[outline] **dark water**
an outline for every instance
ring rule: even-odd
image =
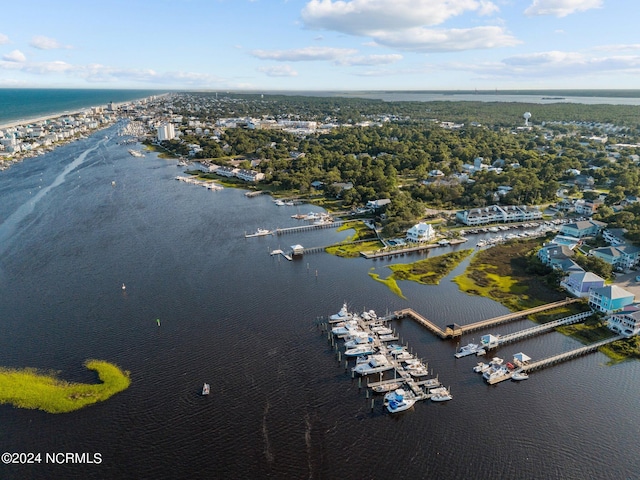
[[[349,234],[327,230],[275,237],[244,239],[244,231],[298,224],[290,217],[297,209],[275,206],[267,196],[248,199],[238,190],[211,191],[173,180],[181,169],[150,154],[138,160],[102,132],[0,172],[0,365],[60,370],[60,376],[71,381],[95,381],[82,365],[87,358],[106,359],[131,372],[132,387],[103,403],[61,416],[0,405],[0,452],[99,452],[103,462],[98,465],[0,465],[1,479],[138,479],[225,478],[388,479],[392,478],[611,479],[640,478],[639,363],[606,366],[607,358],[597,353],[532,374],[528,381],[487,386],[471,369],[477,358],[453,359],[455,344],[440,341],[407,319],[395,324],[404,341],[430,364],[455,397],[446,404],[418,403],[413,410],[394,417],[384,412],[379,397],[374,408],[346,371],[313,320],[337,311],[345,299],[353,309],[391,310],[410,306],[440,324],[481,320],[507,311],[492,301],[463,295],[448,278],[435,288],[403,282],[404,301],[367,276],[370,269],[385,275],[389,261],[345,260],[317,253],[295,262],[269,257],[269,250],[298,243],[308,246],[326,245]],[[498,354],[507,357],[521,350],[536,359],[577,346],[574,340],[552,332],[503,348]],[[531,325],[523,321],[491,331],[505,334]],[[204,381],[212,384],[212,395],[204,399],[198,394]]]

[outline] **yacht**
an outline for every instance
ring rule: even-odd
[[[376,349],[374,345],[369,343],[370,344],[365,344],[357,345],[353,348],[349,348],[345,351],[344,355],[348,357],[353,357],[366,355],[373,354]]]
[[[364,332],[356,332],[354,335],[350,336],[349,340],[345,342],[345,347],[349,349],[357,346],[373,344],[374,338],[363,331]]]
[[[459,358],[473,354],[482,355],[487,352],[478,344],[473,343],[469,343],[469,344],[461,347],[454,355],[457,358]]]
[[[365,375],[382,372],[393,368],[393,366],[387,359],[384,355],[379,354],[375,355],[372,355],[366,363],[360,363],[356,365],[353,369],[354,372],[361,375]]]
[[[430,390],[431,395],[431,400],[435,402],[441,402],[450,400],[453,398],[449,390],[445,387],[440,387]]]
[[[393,330],[385,326],[375,326],[371,328],[371,331],[379,335],[389,335],[393,333]]]
[[[346,320],[350,318],[351,316],[348,311],[347,308],[347,303],[345,302],[339,312],[330,316],[330,320],[333,321]]]
[[[337,336],[352,335],[356,332],[360,332],[362,331],[359,326],[356,320],[346,320],[343,325],[339,325],[332,328],[332,333]]]
[[[477,373],[483,373],[489,369],[490,368],[490,364],[487,364],[483,362],[478,362],[478,364],[477,365],[473,367],[473,371]]]
[[[384,402],[387,408],[390,413],[396,413],[410,409],[414,405],[416,401],[416,397],[412,393],[407,391],[403,389],[396,389],[395,391],[387,393],[385,396]]]
[[[244,236],[248,238],[251,237],[264,236],[273,234],[274,233],[270,230],[266,229],[258,228],[256,232],[252,234],[247,234]]]
[[[506,365],[501,365],[497,366],[493,366],[485,372],[483,373],[483,377],[488,384],[494,384],[511,378],[512,373]]]

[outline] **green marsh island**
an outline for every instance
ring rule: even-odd
[[[18,369],[12,369],[0,368],[0,404],[10,404],[18,408],[37,409],[50,413],[68,413],[105,400],[118,393],[127,389],[130,384],[129,372],[122,370],[114,364],[100,360],[88,360],[85,364],[85,368],[97,372],[100,383],[93,384],[73,383],[57,378],[56,373],[45,373],[32,368]]]

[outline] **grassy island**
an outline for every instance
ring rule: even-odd
[[[29,368],[19,370],[0,368],[0,404],[11,404],[18,408],[39,409],[49,413],[65,413],[77,410],[92,404],[106,400],[112,396],[128,388],[130,384],[129,373],[108,362],[99,360],[88,360],[85,364],[86,368],[97,372],[100,383],[95,384],[71,383],[57,378],[55,374],[45,373]]]
[[[377,239],[374,231],[362,221],[357,220],[346,222],[338,228],[337,231],[354,230],[354,234],[349,237],[340,243],[328,247],[324,250],[330,254],[345,258],[355,258],[360,256],[360,252],[380,248],[383,244]]]
[[[392,274],[385,279],[374,273],[368,273],[375,280],[384,283],[398,296],[405,298],[401,290],[397,284],[397,280],[408,280],[423,284],[433,285],[437,285],[441,279],[447,275],[463,260],[474,251],[471,249],[466,249],[417,261],[409,264],[394,264],[387,266],[392,270]]]

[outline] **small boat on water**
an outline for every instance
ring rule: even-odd
[[[246,234],[245,237],[247,238],[251,237],[264,236],[273,234],[273,231],[266,229],[264,229],[258,228],[256,232],[252,234]]]
[[[525,380],[529,378],[528,374],[524,371],[517,371],[513,373],[511,377],[513,381],[520,381]]]
[[[330,316],[330,321],[334,321],[347,320],[351,318],[351,314],[348,311],[347,307],[347,303],[345,302],[339,312]]]
[[[397,389],[392,392],[390,392],[385,395],[384,402],[387,408],[390,413],[396,413],[404,411],[410,409],[415,404],[416,400],[415,396],[410,392],[403,389]]]
[[[473,371],[477,373],[483,373],[490,368],[490,364],[487,364],[483,362],[478,362],[478,364],[477,365],[473,367]]]
[[[445,387],[439,387],[434,389],[430,390],[431,395],[432,393],[431,400],[435,402],[441,402],[451,400],[453,398],[449,390]]]
[[[373,354],[377,348],[372,344],[360,344],[362,345],[357,345],[352,348],[348,348],[345,352],[344,355],[348,357],[352,357]]]
[[[122,288],[123,291],[126,290],[126,286],[123,282],[121,289]]]
[[[482,355],[487,352],[478,344],[473,343],[469,343],[469,344],[461,347],[454,355],[457,358],[461,358],[465,356],[471,355],[473,354]]]
[[[203,396],[211,394],[210,393],[210,384],[206,383],[205,382],[202,389],[202,393],[201,393]]]
[[[379,385],[378,385],[371,387],[374,392],[379,393],[384,393],[389,392],[393,390],[395,390],[401,387],[401,383],[395,382],[391,383]]]

